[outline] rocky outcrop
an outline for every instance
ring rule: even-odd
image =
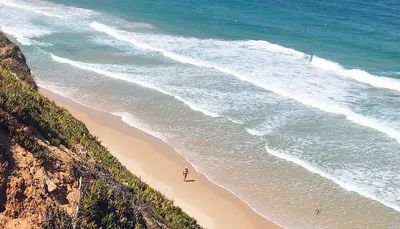
[[[0,31],[0,67],[14,73],[16,77],[17,77],[26,83],[30,86],[35,90],[37,90],[37,86],[34,80],[30,70],[26,63],[26,59],[18,46],[13,43],[6,37],[4,33]]]

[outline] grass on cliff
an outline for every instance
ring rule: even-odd
[[[72,150],[82,148],[89,153],[91,158],[95,159],[96,163],[105,169],[114,176],[117,180],[126,184],[135,197],[147,204],[154,218],[162,222],[170,228],[182,229],[189,228],[196,229],[201,227],[197,224],[196,220],[189,216],[158,191],[150,187],[129,171],[103,146],[95,136],[91,135],[83,123],[74,118],[70,113],[28,86],[6,70],[0,69],[0,108],[15,117],[18,121],[39,131],[43,138],[50,142],[53,145],[57,146],[61,144]],[[31,142],[30,137],[19,130],[14,130],[22,134],[13,133],[21,137],[21,141],[25,141],[33,148],[41,147]],[[40,157],[45,157],[48,152],[44,152]]]

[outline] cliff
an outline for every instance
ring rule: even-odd
[[[201,228],[194,219],[189,216],[159,192],[153,189],[127,170],[87,129],[83,123],[77,120],[66,110],[59,107],[38,92],[24,56],[16,45],[11,43],[0,31],[0,223],[0,228],[174,228],[178,229],[191,228]]]
[[[26,63],[26,59],[18,46],[13,43],[7,38],[5,34],[0,31],[0,67],[8,70],[16,76],[21,80],[29,85],[32,89],[37,90],[37,86],[34,80],[30,70]]]

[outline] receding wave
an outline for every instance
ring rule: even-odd
[[[4,4],[5,6],[14,8],[26,11],[32,12],[35,14],[40,15],[51,18],[55,18],[63,20],[68,19],[72,19],[90,16],[97,15],[99,14],[91,10],[80,8],[51,3],[52,2],[47,2],[35,0],[26,1],[20,0],[1,0],[0,4]]]
[[[93,22],[89,25],[96,30],[107,34],[119,40],[130,43],[136,47],[161,53],[164,56],[185,64],[189,64],[201,67],[212,68],[224,73],[234,76],[243,81],[251,83],[256,86],[272,92],[279,95],[295,100],[301,104],[327,112],[344,116],[348,120],[357,124],[374,129],[396,140],[400,143],[400,132],[378,121],[373,118],[364,116],[357,113],[346,107],[333,103],[329,100],[325,101],[316,100],[313,89],[306,89],[307,85],[301,90],[309,90],[305,96],[300,96],[285,87],[274,84],[267,80],[261,81],[259,77],[255,74],[251,76],[245,71],[238,72],[227,67],[214,64],[214,63],[179,54],[141,42],[131,37],[126,33],[100,23]],[[332,71],[336,71],[340,69],[340,65],[325,61],[323,62],[323,59],[316,58],[316,64],[314,61],[313,65],[320,63],[330,63],[328,64],[322,65],[322,68]],[[321,87],[330,87],[329,82],[321,82]],[[321,88],[321,93],[325,93],[329,92],[325,88]],[[310,85],[314,84],[315,79],[310,78]],[[254,48],[254,41],[250,41],[251,44],[250,48]],[[335,92],[334,96],[340,96],[341,92]],[[276,51],[277,47],[274,46],[274,50],[267,50],[270,52]],[[343,72],[355,70],[348,70],[342,69]],[[306,75],[307,68],[303,70]],[[288,58],[294,58],[291,54]],[[340,85],[336,87],[340,90]],[[243,42],[239,44],[243,46]]]
[[[133,28],[137,29],[135,28],[146,29],[153,29],[156,27],[153,25],[148,23],[140,22],[129,22],[128,24],[123,27],[126,28]]]
[[[345,77],[347,77],[362,83],[364,83],[375,87],[388,89],[398,91],[400,91],[400,81],[397,79],[373,75],[363,70],[357,69],[346,69],[339,64],[319,57],[314,57],[312,60],[312,64],[320,68],[327,69],[325,70],[333,71]]]
[[[56,4],[47,1],[33,0],[28,1],[20,0],[0,0],[0,23],[3,31],[12,36],[15,37],[20,44],[28,46],[35,45],[42,46],[52,46],[51,42],[44,42],[37,39],[46,36],[46,40],[51,38],[52,34],[61,32],[65,29],[70,32],[74,31],[78,32],[90,28],[84,20],[90,16],[99,15],[93,11],[75,7]]]
[[[251,128],[246,128],[246,131],[250,134],[256,136],[263,136],[268,132],[264,131]]]
[[[23,29],[16,27],[3,26],[1,29],[7,34],[8,34],[16,38],[17,41],[23,45],[29,46],[32,45],[47,46],[51,46],[52,44],[43,42],[39,42],[31,38],[36,38],[52,34],[52,31],[51,31],[47,29],[38,27],[34,28],[27,28]]]
[[[136,84],[149,89],[155,90],[167,95],[174,97],[188,106],[193,110],[201,112],[208,116],[215,117],[219,117],[220,115],[211,111],[206,110],[189,101],[188,101],[181,97],[173,94],[167,91],[145,82],[133,79],[127,74],[111,72],[106,70],[103,70],[101,65],[97,64],[90,64],[72,60],[65,58],[59,57],[53,54],[50,54],[52,59],[57,62],[67,64],[84,70],[89,71],[110,77],[117,79],[122,80]]]
[[[282,159],[298,165],[306,169],[311,172],[319,175],[328,179],[332,181],[338,185],[342,188],[348,191],[352,191],[357,193],[364,197],[369,198],[376,201],[381,203],[386,206],[391,208],[399,212],[400,212],[400,207],[394,204],[388,202],[379,198],[373,194],[372,194],[367,191],[363,190],[356,186],[352,184],[345,182],[342,181],[314,166],[307,162],[287,154],[279,152],[278,150],[274,150],[270,148],[269,148],[267,144],[265,147],[268,153]]]
[[[35,13],[50,17],[60,18],[64,18],[64,17],[59,15],[53,14],[43,11],[27,6],[24,4],[20,4],[16,2],[12,1],[11,1],[4,0],[0,2],[1,3],[7,6],[21,9],[31,11]]]

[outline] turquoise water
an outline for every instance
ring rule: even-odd
[[[156,25],[164,32],[174,34],[206,38],[245,40],[264,40],[307,53],[316,55],[340,63],[345,67],[360,68],[369,72],[386,74],[392,77],[399,78],[400,67],[398,63],[400,59],[399,27],[400,23],[400,2],[391,0],[379,1],[331,1],[327,2],[321,1],[207,1],[203,0],[192,2],[194,1],[101,1],[95,4],[91,1],[78,1],[54,1],[61,3],[112,13],[124,19],[132,21],[144,21]]]
[[[76,1],[0,0],[0,24],[3,30],[20,44],[40,85],[89,106],[118,115],[128,124],[137,127],[166,141],[212,181],[233,192],[260,214],[287,228],[310,228],[314,221],[314,207],[323,207],[323,213],[318,219],[316,228],[399,228],[400,222],[400,99],[400,4],[395,1],[246,1]]]

